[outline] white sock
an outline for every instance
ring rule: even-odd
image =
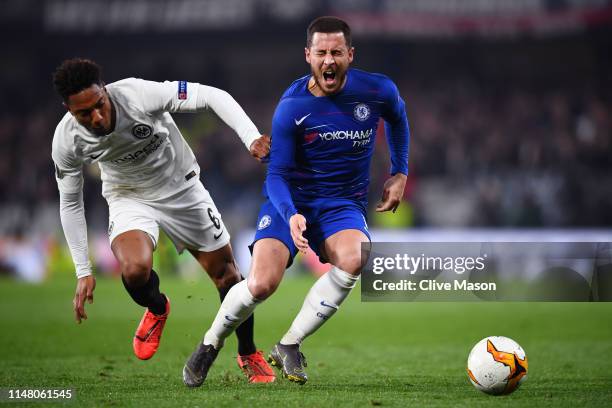
[[[281,344],[299,344],[308,336],[315,332],[328,319],[334,314],[355,285],[359,277],[350,274],[334,266],[331,270],[319,278],[312,287],[306,297],[302,307],[292,324],[289,330],[281,340]]]
[[[222,347],[225,339],[244,321],[252,314],[259,301],[251,295],[247,285],[247,280],[243,280],[236,284],[228,291],[210,328],[206,333],[204,337],[203,343],[207,345],[212,345],[218,350]]]

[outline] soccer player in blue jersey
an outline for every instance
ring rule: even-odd
[[[305,56],[312,74],[296,80],[284,93],[273,116],[270,160],[265,187],[267,200],[261,207],[256,235],[252,246],[253,258],[248,278],[232,287],[210,328],[184,367],[183,376],[186,386],[200,386],[224,341],[239,324],[251,315],[256,305],[267,298],[276,290],[286,269],[298,251],[305,253],[309,245],[321,259],[332,264],[333,268],[316,282],[308,293],[301,309],[287,332],[270,352],[270,360],[289,380],[302,384],[307,381],[305,358],[299,349],[301,342],[325,323],[337,310],[357,282],[362,265],[361,245],[370,241],[366,220],[367,196],[370,163],[379,119],[384,119],[391,156],[391,177],[385,182],[381,200],[375,211],[394,211],[400,203],[406,183],[409,138],[409,130],[404,103],[395,84],[386,76],[348,68],[354,56],[349,25],[336,17],[319,17],[308,26]]]

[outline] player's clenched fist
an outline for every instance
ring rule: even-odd
[[[263,134],[251,144],[250,149],[250,154],[260,162],[269,154],[271,142],[271,139],[269,135]]]
[[[80,324],[82,320],[87,320],[87,316],[85,310],[85,301],[87,300],[89,304],[93,303],[93,293],[95,289],[96,283],[95,277],[91,275],[78,279],[77,284],[75,295],[73,301],[73,307],[76,321]]]
[[[290,230],[293,241],[298,250],[304,254],[306,254],[308,247],[308,240],[303,237],[303,233],[306,229],[306,220],[304,216],[298,213],[292,216],[289,221],[290,223]]]

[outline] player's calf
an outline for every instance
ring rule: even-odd
[[[134,301],[141,306],[148,308],[153,314],[161,315],[166,312],[166,303],[167,298],[159,291],[159,278],[154,270],[150,270],[148,276],[144,283],[136,284],[131,280],[122,275],[122,281],[126,290]]]
[[[221,248],[211,252],[206,252],[189,250],[212,280],[218,290],[227,292],[233,285],[241,281],[242,277],[239,272],[235,262],[231,247],[229,244]]]
[[[356,284],[358,277],[347,273],[334,266],[330,271],[325,274],[318,279],[308,293],[299,312],[292,323],[289,329],[281,340],[281,344],[299,344],[307,337],[315,332],[336,313],[340,306],[349,294]]]
[[[147,308],[136,330],[133,340],[133,349],[136,356],[140,359],[145,360],[149,359],[155,354],[159,347],[162,333],[170,310],[170,304],[168,298],[159,291],[159,278],[155,271],[149,270],[148,278],[143,284],[135,285],[122,274],[122,280],[126,289],[134,301],[138,304]]]

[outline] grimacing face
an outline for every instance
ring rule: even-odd
[[[311,83],[309,83],[309,88],[315,96],[326,96],[334,94],[341,90],[346,80],[346,74],[350,64],[353,60],[354,51],[353,47],[348,48],[343,32],[328,33],[314,32],[312,39],[311,46],[305,49],[305,53],[306,61],[310,64],[312,75]]]
[[[80,125],[81,125],[91,132],[98,136],[103,136],[110,133],[113,125],[112,114],[112,106],[111,101],[104,87],[97,84],[94,84],[89,87],[75,94],[69,96],[68,100],[64,104]]]

